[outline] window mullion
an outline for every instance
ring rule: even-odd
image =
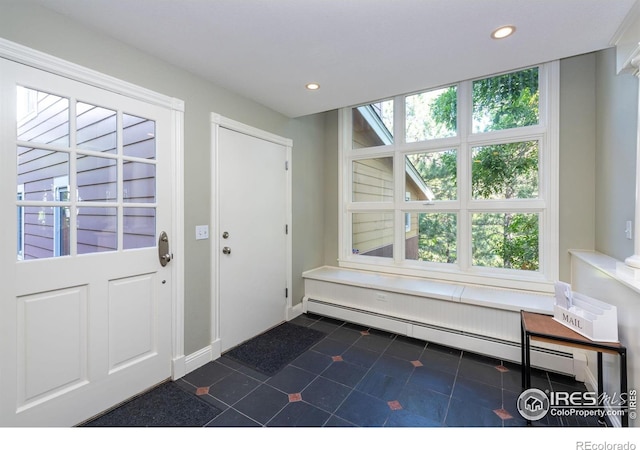
[[[76,105],[78,100],[74,98],[69,98],[69,147],[70,151],[69,160],[69,181],[68,179],[70,201],[69,240],[69,254],[75,257],[78,253],[78,232],[79,196],[77,169],[77,110]]]
[[[471,158],[470,154],[471,152],[469,140],[472,128],[472,99],[471,82],[463,82],[458,85],[458,131],[460,138],[460,146],[458,152],[458,196],[460,203],[460,208],[458,214],[458,264],[463,271],[468,271],[472,264],[471,257],[472,251],[471,228],[471,216],[469,212],[469,204],[471,197],[471,170],[470,163]]]

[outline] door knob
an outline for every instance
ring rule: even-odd
[[[225,254],[227,255],[231,254],[231,249],[228,247],[224,247],[222,251],[224,255]]]
[[[172,253],[170,252],[169,245],[169,241],[168,236],[166,232],[162,231],[159,237],[158,242],[158,252],[159,260],[162,267],[166,266],[170,262],[173,257]]]

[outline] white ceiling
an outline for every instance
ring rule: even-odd
[[[217,85],[246,96],[291,118],[346,106],[602,49],[608,47],[635,0],[31,0],[212,81]],[[507,40],[497,41],[490,38],[491,30],[506,24],[516,25],[517,33]],[[312,81],[320,83],[321,89],[315,92],[306,91],[303,86]]]

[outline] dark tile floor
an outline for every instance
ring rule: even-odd
[[[291,321],[296,324],[311,327],[327,333],[326,337],[272,377],[267,377],[224,356],[190,373],[175,383],[181,388],[216,407],[220,412],[203,426],[210,427],[519,427],[527,425],[515,406],[521,391],[520,365],[314,315],[303,315]],[[532,385],[542,390],[585,391],[585,385],[565,376],[533,370]],[[547,416],[531,425],[540,427],[579,426],[598,427],[594,418],[556,417]]]

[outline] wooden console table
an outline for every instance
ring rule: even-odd
[[[523,391],[531,388],[531,373],[530,344],[531,340],[568,346],[597,352],[597,369],[599,406],[602,406],[600,397],[603,392],[603,376],[602,353],[619,354],[620,366],[620,394],[628,395],[626,348],[618,342],[606,342],[592,341],[558,322],[550,315],[521,311],[521,335],[522,369],[522,387]],[[628,411],[622,415],[622,427],[628,427]]]

